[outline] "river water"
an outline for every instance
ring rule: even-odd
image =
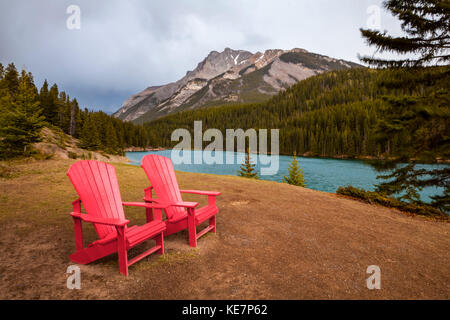
[[[377,176],[379,173],[374,170],[373,167],[361,160],[351,160],[320,158],[298,157],[299,165],[302,169],[307,187],[311,189],[328,192],[335,193],[338,187],[350,185],[368,190],[374,190],[374,184],[378,183]],[[204,163],[198,164],[194,164],[194,157],[196,156],[201,158],[205,155],[205,151],[188,151],[184,155],[191,159],[188,163],[177,164],[171,150],[163,150],[161,151],[137,152],[127,152],[126,155],[133,165],[140,165],[141,159],[148,154],[158,154],[173,159],[175,170],[198,173],[204,173],[220,175],[237,175],[241,163],[246,154],[241,153],[216,151],[214,155],[223,159],[222,162],[226,163],[226,156],[235,158],[234,164],[209,164]],[[288,169],[293,157],[280,155],[278,169],[273,175],[261,175],[261,168],[268,168],[269,164],[261,164],[257,155],[253,154],[251,157],[262,180],[268,180],[281,182],[284,175],[288,175]],[[421,191],[422,200],[429,201],[429,197],[440,192],[440,190],[433,188],[428,188]],[[443,165],[418,165],[418,167],[434,167]]]

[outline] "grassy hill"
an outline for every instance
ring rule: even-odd
[[[201,238],[196,249],[191,249],[187,243],[187,231],[165,238],[166,254],[162,256],[153,255],[132,266],[127,279],[118,272],[117,256],[113,255],[90,264],[81,266],[81,290],[66,289],[67,267],[73,264],[68,257],[75,249],[73,222],[69,214],[72,208],[71,203],[77,196],[65,173],[74,160],[22,161],[14,164],[16,172],[12,178],[0,179],[0,241],[2,248],[0,255],[0,299],[450,299],[450,293],[448,268],[450,239],[448,223],[408,216],[397,211],[344,198],[337,195],[266,181],[257,181],[236,177],[176,172],[181,189],[217,190],[222,192],[217,202],[220,209],[217,219],[218,233]],[[123,201],[141,201],[148,180],[140,167],[123,164],[114,164],[117,172]],[[382,290],[368,290],[366,285],[368,265],[377,265],[381,268]],[[126,208],[126,215],[132,225],[145,223],[145,211],[141,208]],[[87,241],[96,241],[96,235],[91,225],[85,223],[83,230]],[[200,201],[201,206],[207,203],[206,197],[192,195],[183,197],[188,201]],[[135,255],[145,248],[139,247],[130,254]]]

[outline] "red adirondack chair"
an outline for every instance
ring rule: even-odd
[[[112,165],[97,161],[90,160],[77,162],[70,167],[67,174],[80,198],[73,202],[73,211],[70,215],[74,218],[75,230],[76,252],[69,256],[74,263],[86,264],[116,252],[118,253],[119,271],[128,277],[128,267],[138,261],[155,252],[164,254],[163,231],[167,228],[162,220],[162,210],[165,205],[147,203],[131,202],[122,202],[116,172]],[[126,227],[130,221],[125,219],[123,206],[132,206],[143,207],[147,210],[156,210],[155,219],[141,226]],[[156,246],[128,261],[127,250],[149,239],[156,239]],[[85,248],[83,244],[82,222],[93,223],[99,239]],[[86,214],[81,213],[81,203],[85,207]]]
[[[148,203],[158,203],[171,205],[165,209],[167,219],[165,220],[166,228],[163,235],[167,236],[187,228],[189,233],[189,244],[193,247],[197,247],[197,239],[210,231],[216,233],[216,215],[219,210],[215,203],[215,197],[221,194],[221,192],[189,190],[180,190],[177,181],[172,163],[170,159],[159,155],[148,155],[143,158],[141,165],[150,181],[151,186],[145,189],[145,196],[144,200]],[[202,208],[196,210],[198,202],[185,202],[182,200],[181,193],[188,193],[208,196],[208,205]],[[197,234],[196,227],[208,219],[210,224]],[[151,221],[153,215],[150,213],[147,217],[147,221]],[[153,199],[152,190],[155,191],[157,198]]]

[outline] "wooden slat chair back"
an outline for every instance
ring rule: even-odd
[[[183,201],[181,195],[178,183],[175,174],[173,165],[170,159],[162,156],[154,156],[148,157],[148,156],[143,159],[142,165],[159,200],[163,203],[174,203]],[[175,220],[178,218],[186,216],[186,212],[185,208],[172,206],[165,209],[168,220]]]
[[[208,191],[186,190],[180,190],[176,177],[172,161],[168,158],[158,155],[146,155],[142,160],[141,165],[150,181],[151,186],[145,190],[145,196],[144,200],[149,203],[157,203],[170,206],[165,209],[167,219],[165,221],[167,226],[165,233],[166,236],[180,231],[187,228],[189,232],[189,242],[192,247],[196,247],[198,238],[210,231],[216,233],[216,215],[219,210],[215,202],[215,197],[221,194],[220,192]],[[197,210],[198,202],[183,202],[181,193],[188,193],[208,196],[208,205]],[[209,219],[209,226],[197,234],[196,227]],[[153,199],[153,190],[158,198]],[[152,220],[151,216],[147,219]]]
[[[111,254],[117,252],[119,260],[119,271],[128,277],[128,267],[138,261],[155,252],[164,253],[163,233],[166,228],[165,223],[161,220],[163,206],[158,204],[131,202],[122,202],[117,176],[113,166],[102,162],[91,160],[77,161],[70,167],[67,174],[80,198],[73,203],[72,215],[75,225],[75,232],[76,252],[69,257],[74,263],[86,264]],[[155,219],[142,226],[127,227],[130,221],[126,220],[123,206],[135,206],[142,207],[148,210],[156,210]],[[154,247],[128,261],[127,250],[149,239],[153,239],[157,242]],[[88,222],[93,224],[99,239],[85,247],[83,243],[82,222]],[[81,204],[85,207],[86,214],[81,213]]]
[[[113,166],[105,163],[91,160],[92,161],[81,161],[71,166],[67,174],[79,196],[80,199],[88,215],[101,218],[125,220],[125,216],[118,182],[115,170]],[[98,224],[94,224],[94,226],[99,238],[102,239],[111,234],[117,232],[114,226]]]

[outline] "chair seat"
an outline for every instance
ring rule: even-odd
[[[125,232],[125,236],[127,243],[127,247],[132,247],[147,239],[149,239],[157,235],[165,230],[166,226],[164,222],[160,221],[153,221],[141,226],[134,226],[127,228]],[[117,237],[117,231],[108,235],[104,238],[96,241],[88,246],[92,246],[97,244],[101,244],[103,245],[115,240]]]
[[[195,211],[196,215],[195,213],[196,224],[198,225],[207,220],[218,213],[219,210],[218,207],[214,206],[205,206],[207,207],[203,207]]]
[[[206,206],[195,210],[195,215],[196,225],[198,225],[210,218],[218,213],[219,209],[215,206]],[[184,212],[169,220],[166,220],[170,223],[176,223],[182,220],[187,219],[188,214],[186,210]]]

